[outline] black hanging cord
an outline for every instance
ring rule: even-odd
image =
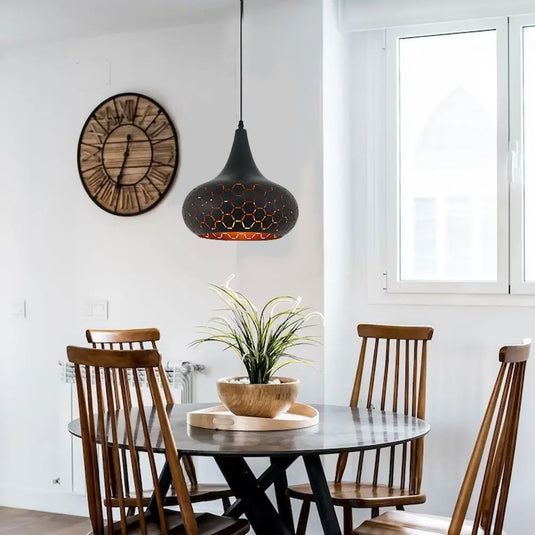
[[[239,60],[240,64],[240,74],[239,72],[240,80],[240,111],[239,128],[243,128],[243,55],[242,51],[243,39],[243,31],[244,5],[244,0],[240,0],[240,34],[239,38],[240,44],[239,43],[240,52],[240,56]]]

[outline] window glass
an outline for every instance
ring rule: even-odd
[[[534,155],[535,147],[535,97],[535,67],[533,63],[535,59],[535,27],[524,27],[523,32],[523,95],[524,159],[524,281],[535,281],[535,159]]]
[[[405,38],[399,40],[399,155],[399,280],[442,281],[496,281],[497,275],[497,76],[496,31],[483,31]],[[529,90],[535,95],[535,32],[532,38],[530,61],[533,81]],[[533,237],[531,273],[535,281],[535,231]],[[532,180],[533,223],[535,223],[535,173]],[[535,119],[531,141],[535,150]]]

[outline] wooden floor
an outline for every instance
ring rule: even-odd
[[[0,507],[0,535],[7,535],[86,535],[90,530],[89,520],[87,518],[26,510]]]

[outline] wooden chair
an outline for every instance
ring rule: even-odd
[[[111,330],[102,330],[90,329],[86,331],[86,338],[93,348],[130,350],[150,348],[157,350],[156,342],[160,340],[160,331],[155,328],[147,328],[143,329]],[[230,498],[234,495],[228,486],[221,484],[198,483],[195,467],[192,458],[188,455],[181,455],[181,460],[188,479],[188,489],[192,503],[212,501],[221,499],[224,511],[230,507]],[[174,402],[170,386],[161,361],[158,366],[158,371],[167,404],[173,404]],[[126,452],[122,449],[120,461],[123,472],[127,473],[129,469],[129,463]],[[127,503],[131,504],[130,514],[134,514],[136,505],[133,499],[129,498],[128,478],[124,478],[127,484],[126,491],[126,497]],[[147,504],[153,491],[147,491],[143,504]],[[167,496],[166,505],[173,504],[173,496]],[[114,493],[112,500],[113,507],[117,504],[117,497]]]
[[[365,522],[354,531],[354,535],[431,535],[435,534],[460,535],[505,535],[503,528],[514,457],[521,404],[526,362],[530,352],[530,340],[525,340],[523,344],[502,347],[499,353],[500,369],[475,445],[458,497],[452,518],[447,518],[404,511],[392,511]],[[470,522],[465,519],[492,426],[494,420],[494,425],[481,485],[474,521]]]
[[[401,326],[361,324],[356,328],[362,341],[350,406],[371,408],[402,413],[425,419],[427,351],[427,343],[432,337],[434,328],[425,326]],[[348,460],[348,453],[341,453],[338,458],[334,482],[328,482],[334,505],[343,507],[344,519],[344,534],[351,534],[353,529],[352,508],[371,508],[372,517],[378,516],[380,507],[393,506],[402,509],[404,505],[424,503],[427,497],[420,492],[423,458],[423,438],[407,444],[380,449],[359,453],[355,481],[342,481]],[[304,535],[311,505],[314,497],[309,484],[290,486],[287,493],[293,498],[303,500],[297,528],[297,535]],[[373,457],[373,468],[366,479],[365,457]]]
[[[244,520],[238,520],[205,513],[195,515],[183,474],[156,372],[160,369],[160,354],[155,350],[111,350],[73,347],[67,347],[68,360],[74,364],[78,399],[89,512],[93,535],[133,534],[140,535],[240,535],[249,532],[249,524]],[[154,451],[154,441],[163,442],[180,512],[164,509],[164,498],[159,490]],[[133,494],[138,514],[129,517],[125,491],[125,477],[119,468],[119,436],[127,445],[132,469],[131,476],[134,488]],[[146,507],[143,498],[142,474],[134,445],[142,441],[148,457],[152,482],[156,490],[154,507]],[[148,416],[144,405],[141,384],[147,379],[153,404]],[[161,431],[154,438],[153,421],[156,414]],[[129,417],[120,416],[117,411],[122,407],[131,407]],[[112,493],[117,490],[118,515],[116,508],[112,508]],[[103,442],[108,445],[99,457],[99,451]],[[134,382],[135,395],[131,394],[130,379]],[[107,453],[107,448],[111,448],[112,464]],[[121,419],[124,431],[119,432]]]

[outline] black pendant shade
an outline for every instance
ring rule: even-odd
[[[246,131],[241,122],[235,133],[233,145],[227,162],[224,168],[216,178],[197,187],[188,194],[183,205],[182,214],[187,227],[201,238],[225,240],[270,240],[280,238],[293,229],[298,217],[298,205],[293,195],[285,188],[265,178],[257,168],[250,149]]]
[[[182,214],[187,227],[199,237],[210,239],[251,241],[256,240],[271,240],[281,238],[295,226],[298,216],[298,205],[292,194],[285,188],[265,178],[258,169],[253,158],[242,119],[242,44],[243,0],[240,0],[240,118],[229,157],[225,167],[216,178],[197,187],[188,194],[183,205]]]

